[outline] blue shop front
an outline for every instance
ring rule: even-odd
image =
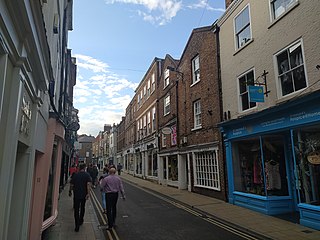
[[[233,204],[251,209],[269,215],[274,215],[290,213],[298,213],[300,224],[320,230],[320,92],[318,91],[303,97],[297,98],[277,106],[234,120],[224,122],[220,125],[224,136],[227,165],[229,189],[229,202]]]

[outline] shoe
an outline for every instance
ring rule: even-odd
[[[79,226],[76,226],[75,228],[75,232],[79,232]]]

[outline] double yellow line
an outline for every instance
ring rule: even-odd
[[[90,193],[90,197],[92,201],[92,202],[98,211],[97,211],[101,219],[102,219],[103,225],[107,225],[107,219],[105,215],[103,213],[103,209],[96,195],[92,189],[91,189]],[[120,239],[116,232],[114,228],[113,227],[111,231],[107,230],[107,233],[109,240],[120,240]]]

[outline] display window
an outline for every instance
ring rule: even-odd
[[[178,181],[178,164],[177,157],[175,154],[174,156],[170,156],[168,159],[168,179],[172,181]]]
[[[293,135],[295,158],[295,163],[296,189],[298,193],[300,203],[305,203],[320,206],[320,127],[310,127],[292,131]]]
[[[288,186],[286,174],[286,168],[284,140],[282,135],[265,135],[267,136],[256,137],[239,141],[233,142],[233,155],[234,177],[234,187],[236,191],[260,195],[263,196],[288,196]]]

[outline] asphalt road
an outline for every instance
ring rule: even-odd
[[[103,229],[107,239],[128,240],[215,240],[228,239],[226,240],[247,239],[258,239],[217,221],[213,218],[204,215],[190,208],[149,190],[142,189],[134,185],[124,182],[124,186],[126,194],[126,200],[118,199],[116,226],[112,231],[105,230],[107,220],[106,215],[102,213],[101,202],[101,195],[98,188],[94,190],[95,194],[92,198],[95,207],[101,224],[101,228]]]

